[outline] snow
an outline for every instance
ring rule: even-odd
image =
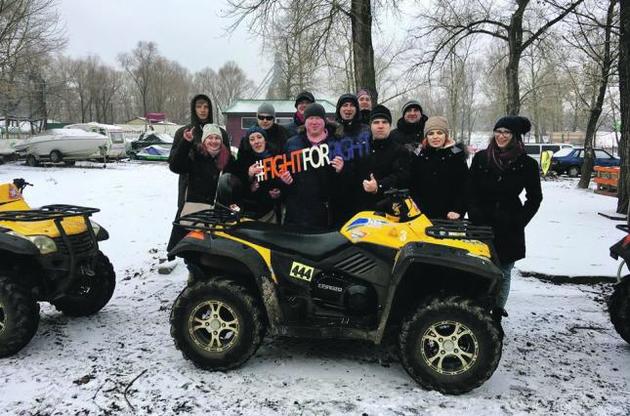
[[[111,239],[101,245],[115,266],[118,280],[113,300],[97,315],[86,318],[68,318],[43,304],[39,330],[30,344],[15,356],[0,360],[0,415],[150,414],[235,415],[392,415],[513,414],[630,415],[630,348],[614,331],[608,319],[604,300],[612,285],[554,284],[529,277],[515,276],[508,306],[510,316],[504,320],[505,337],[503,356],[494,376],[477,390],[461,396],[447,396],[421,389],[403,371],[391,340],[381,347],[359,342],[301,340],[267,337],[258,352],[242,368],[224,373],[198,370],[175,349],[168,330],[171,304],[185,285],[187,272],[181,263],[167,276],[156,273],[169,235],[176,199],[177,178],[164,163],[110,163],[105,170],[86,163],[74,168],[31,168],[13,163],[0,166],[0,183],[21,176],[36,186],[27,188],[26,199],[34,206],[53,203],[69,203],[102,208],[93,218],[109,230]],[[516,264],[519,270],[562,275],[615,275],[616,262],[608,256],[608,247],[622,236],[611,221],[597,215],[598,211],[614,212],[616,199],[576,189],[573,179],[543,182],[544,202],[527,229],[528,258]]]

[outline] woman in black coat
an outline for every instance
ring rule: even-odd
[[[522,141],[522,135],[530,131],[531,125],[527,118],[515,116],[507,116],[498,120],[494,128],[494,135],[489,144],[487,149],[479,152],[474,156],[470,170],[469,218],[476,224],[493,226],[495,236],[494,243],[503,270],[503,282],[502,289],[498,302],[499,307],[504,308],[509,294],[512,267],[516,261],[525,257],[525,227],[537,212],[542,200],[541,185],[537,161],[526,155]],[[519,196],[525,189],[525,201],[523,204]]]
[[[207,124],[203,126],[200,143],[195,142],[191,128],[184,131],[182,140],[172,152],[169,158],[169,167],[172,172],[179,174],[187,174],[188,182],[185,191],[185,199],[181,212],[181,216],[194,211],[204,206],[211,206],[215,203],[219,179],[223,170],[234,161],[229,150],[223,141],[221,129],[216,124]],[[185,230],[178,226],[174,226],[169,244],[175,245],[185,234]]]
[[[281,183],[279,179],[270,179],[263,181],[257,180],[257,176],[263,169],[257,162],[280,153],[280,149],[276,148],[268,139],[268,130],[256,126],[249,129],[242,141],[238,153],[237,161],[228,170],[237,177],[240,191],[232,191],[235,198],[234,202],[250,216],[263,222],[276,222],[275,208],[281,195]]]
[[[465,195],[468,175],[467,156],[463,148],[455,143],[448,135],[449,129],[447,119],[441,116],[432,116],[426,121],[424,129],[424,138],[421,145],[412,157],[410,180],[410,189],[412,198],[421,211],[429,218],[444,219],[460,219],[464,217],[466,210]]]

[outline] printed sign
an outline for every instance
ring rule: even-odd
[[[312,280],[314,269],[313,267],[305,265],[301,263],[294,261],[291,266],[290,273],[289,272],[290,277],[296,278],[302,280],[309,282]]]
[[[356,142],[352,139],[348,138],[293,151],[287,154],[281,154],[269,157],[256,162],[257,166],[261,167],[262,171],[256,176],[257,181],[260,182],[280,177],[281,173],[288,170],[292,175],[311,169],[316,169],[330,164],[331,160],[338,156],[345,161],[357,158],[364,157],[369,154],[369,141]]]

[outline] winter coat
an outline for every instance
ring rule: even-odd
[[[505,170],[501,171],[488,161],[487,150],[483,150],[475,154],[470,168],[469,203],[469,217],[473,223],[480,225],[488,225],[493,227],[495,237],[494,244],[501,263],[505,264],[514,262],[525,257],[525,227],[537,212],[542,200],[542,195],[538,164],[535,160],[525,154],[521,155],[507,166]],[[523,190],[526,190],[524,205],[519,197]]]
[[[368,126],[370,125],[370,120],[371,110],[361,110],[359,111],[360,115],[360,122]]]
[[[390,136],[389,138],[380,140],[370,139],[370,152],[368,156],[357,161],[356,172],[356,179],[352,189],[348,192],[355,192],[358,196],[355,208],[355,212],[366,210],[375,210],[380,209],[377,204],[385,198],[384,192],[392,188],[399,189],[403,189],[408,187],[410,155],[404,148],[393,141]],[[363,188],[363,180],[369,180],[372,173],[378,184],[378,190],[376,194],[367,193]]]
[[[182,138],[185,130],[190,129],[194,127],[193,134],[193,143],[197,144],[201,142],[201,138],[203,125],[213,122],[212,107],[212,103],[209,97],[203,94],[198,94],[191,99],[191,120],[190,124],[179,128],[176,132],[169,156],[169,164],[171,163],[180,145],[187,141]],[[178,180],[178,198],[175,219],[179,218],[180,213],[184,205],[189,181],[189,173],[180,173]],[[210,109],[209,115],[207,120],[203,121],[198,118],[195,111],[195,101],[202,98],[208,101]],[[175,245],[184,235],[184,231],[179,227],[174,226],[171,233],[167,246],[167,250],[171,250]],[[230,138],[225,130],[221,129],[224,144],[230,149]]]
[[[293,117],[293,121],[292,123],[287,125],[286,128],[288,134],[287,135],[288,138],[291,138],[295,136],[299,133],[298,129],[302,126],[304,125],[304,121],[298,118],[297,114],[299,113],[295,112]]]
[[[329,205],[331,193],[331,188],[337,184],[340,174],[336,173],[331,165],[314,169],[309,169],[292,175],[293,181],[290,185],[286,185],[283,190],[286,210],[285,219],[285,224],[297,225],[305,229],[318,230],[328,229],[331,224]],[[299,134],[289,139],[284,152],[288,154],[294,151],[312,147],[302,127]],[[320,144],[335,140],[330,130],[335,128],[329,124],[329,137]]]
[[[411,164],[409,186],[412,198],[421,211],[430,218],[446,219],[448,212],[458,212],[463,219],[466,211],[466,188],[468,177],[467,155],[461,145],[451,145],[453,146],[438,149],[428,146],[420,151],[417,155],[413,153]]]
[[[417,147],[422,141],[424,137],[424,127],[425,123],[428,118],[425,114],[422,114],[420,121],[413,123],[406,122],[402,116],[397,122],[397,128],[391,131],[390,138],[396,143],[402,146],[411,153],[415,151]]]
[[[258,219],[273,210],[279,200],[271,199],[269,192],[273,188],[283,189],[283,183],[278,179],[271,179],[261,182],[256,192],[251,190],[251,184],[255,182],[255,178],[250,178],[248,172],[251,165],[260,160],[280,153],[279,149],[271,144],[268,144],[268,150],[263,154],[258,154],[254,152],[249,143],[238,150],[238,156],[235,162],[231,164],[226,168],[226,172],[234,174],[238,179],[238,183],[239,191],[232,193],[235,197],[234,203],[240,206],[248,214]]]

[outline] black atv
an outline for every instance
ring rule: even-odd
[[[628,234],[610,248],[610,255],[616,260],[621,257],[622,261],[618,268],[617,277],[617,283],[608,304],[610,318],[616,330],[619,334],[626,342],[630,343],[630,275],[621,276],[625,266],[627,267],[630,261],[630,233],[628,225],[616,225],[617,228]]]
[[[496,303],[502,276],[490,243],[492,233],[490,227],[476,227],[464,221],[432,221],[420,213],[406,191],[391,191],[392,212],[360,212],[339,231],[310,234],[288,227],[249,220],[223,206],[188,215],[175,222],[191,231],[168,255],[184,257],[191,272],[188,285],[175,301],[171,315],[171,332],[177,348],[201,369],[226,370],[240,366],[257,350],[266,332],[276,335],[315,338],[358,339],[380,344],[387,330],[392,329],[397,335],[402,365],[414,380],[426,388],[452,394],[467,392],[479,386],[493,374],[501,357],[502,347],[501,310]]]
[[[107,230],[89,219],[99,209],[67,205],[49,205],[34,209],[30,208],[22,197],[23,190],[29,184],[21,178],[0,186],[0,357],[10,356],[24,347],[35,334],[39,321],[39,301],[51,302],[58,310],[69,316],[85,316],[95,313],[104,307],[112,296],[115,286],[115,273],[107,257],[99,250],[98,242],[108,238]]]

